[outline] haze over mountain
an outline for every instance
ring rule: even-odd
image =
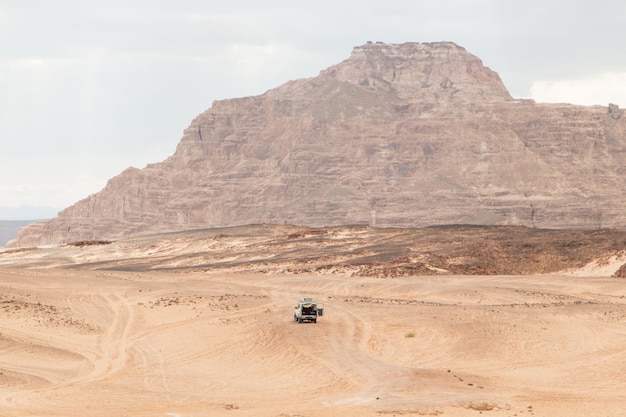
[[[146,233],[258,223],[284,223],[313,226],[351,224],[369,224],[386,227],[410,227],[443,224],[495,224],[553,228],[619,228],[626,225],[625,198],[621,190],[626,169],[626,123],[617,104],[588,107],[565,104],[543,104],[512,98],[497,73],[484,66],[480,59],[452,42],[391,44],[369,43],[355,48],[348,59],[321,72],[318,77],[290,81],[259,96],[218,101],[191,122],[172,157],[140,170],[131,168],[111,179],[103,190],[62,211],[57,218],[23,228],[10,246],[26,246],[94,239],[111,239]]]
[[[57,215],[58,210],[50,207],[29,206],[24,205],[19,207],[10,207],[0,206],[0,247],[4,245],[15,237],[18,231],[23,227],[36,221],[46,219],[51,219]]]
[[[7,220],[12,221],[17,220],[21,221],[26,220],[30,220],[49,219],[54,217],[58,214],[59,210],[51,207],[23,205],[18,207],[14,207],[0,206],[0,220]]]

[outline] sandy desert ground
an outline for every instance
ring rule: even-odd
[[[238,237],[225,246],[226,234],[219,234],[220,239],[202,239],[204,248],[190,249],[201,240],[160,239],[0,253],[0,415],[8,417],[45,416],[234,416],[303,417],[328,416],[556,416],[626,416],[626,280],[609,276],[624,262],[615,258],[557,275],[426,275],[389,278],[357,276],[341,270],[292,273],[282,270],[246,272],[246,268],[175,268],[191,258],[182,254],[214,252],[223,260],[236,258],[235,243],[244,250],[250,242]],[[298,298],[311,296],[324,305],[324,316],[315,324],[298,324],[291,319]]]

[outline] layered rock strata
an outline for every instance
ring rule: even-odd
[[[103,190],[62,211],[57,218],[23,228],[10,246],[27,246],[97,239],[114,239],[132,235],[256,223],[294,224],[311,226],[365,224],[383,227],[415,227],[443,224],[519,225],[546,228],[620,228],[626,226],[626,197],[622,191],[626,174],[626,122],[618,105],[585,107],[566,104],[543,104],[512,98],[497,73],[484,66],[480,59],[455,44],[443,43],[409,43],[397,45],[369,43],[355,48],[348,59],[321,72],[317,77],[290,81],[259,96],[218,101],[194,119],[185,132],[174,154],[164,161],[140,169],[130,168],[110,180]]]

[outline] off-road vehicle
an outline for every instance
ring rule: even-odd
[[[301,323],[307,321],[311,322],[316,323],[318,316],[322,316],[323,312],[323,307],[318,305],[312,298],[305,298],[300,300],[295,308],[294,317],[294,321]]]

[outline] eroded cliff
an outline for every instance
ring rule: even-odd
[[[368,44],[356,47],[348,59],[319,73],[318,77],[290,81],[259,96],[218,101],[191,122],[172,157],[141,169],[130,168],[109,181],[103,190],[62,211],[57,218],[22,229],[11,246],[51,244],[90,239],[113,239],[137,234],[256,223],[283,223],[313,226],[352,224],[367,224],[385,227],[409,227],[442,224],[494,224],[554,228],[618,228],[626,225],[625,202],[621,189],[626,172],[626,124],[618,105],[586,107],[566,104],[543,104],[512,98],[496,73],[483,65],[479,59],[454,43]]]

